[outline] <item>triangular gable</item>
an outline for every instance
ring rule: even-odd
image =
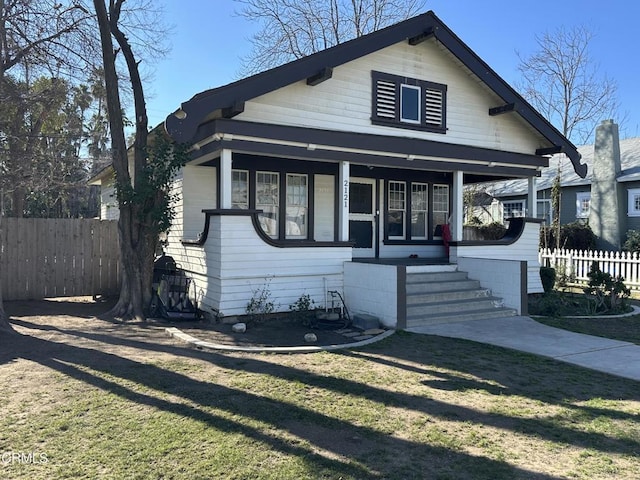
[[[517,113],[549,142],[550,148],[535,152],[539,155],[562,152],[569,157],[577,174],[584,178],[587,171],[586,165],[580,163],[581,156],[576,147],[566,138],[448,28],[433,12],[429,12],[303,58],[227,85],[202,92],[181,105],[180,109],[167,117],[164,126],[172,138],[180,143],[192,140],[199,126],[215,111],[220,111],[223,117],[230,117],[242,111],[244,102],[302,80],[312,84],[323,80],[331,75],[331,69],[399,42],[407,41],[412,45],[418,45],[422,41],[433,36],[490,89],[504,101],[504,105],[497,106],[495,114],[502,109]]]

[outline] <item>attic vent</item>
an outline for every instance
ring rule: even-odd
[[[393,120],[396,118],[396,86],[395,82],[381,79],[376,80],[376,116]]]
[[[437,133],[446,133],[446,107],[447,85],[380,72],[372,71],[372,123],[378,125],[427,131]]]
[[[426,97],[425,102],[425,120],[428,125],[443,126],[443,113],[444,95],[442,90],[432,89],[425,89],[425,93]]]

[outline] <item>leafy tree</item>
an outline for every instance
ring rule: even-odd
[[[94,57],[95,37],[87,26],[91,16],[88,10],[75,0],[0,0],[0,104],[4,104],[15,87],[22,81],[28,83],[29,78],[34,75],[39,76],[46,71],[50,76],[57,77],[63,72],[72,75],[85,70],[87,65]],[[0,292],[0,330],[12,330],[2,306],[2,298]],[[7,133],[0,130],[0,141],[2,149],[6,149]],[[7,169],[0,157],[0,168],[5,176]],[[2,231],[1,212],[0,214],[0,236]],[[14,77],[9,77],[10,72]]]
[[[170,145],[169,140],[161,133],[155,132],[150,138],[143,86],[138,61],[123,26],[127,24],[123,16],[123,6],[126,0],[110,0],[107,7],[104,0],[93,0],[101,40],[113,164],[120,212],[118,224],[121,253],[122,283],[119,300],[116,305],[108,314],[119,317],[144,320],[151,301],[151,287],[154,257],[159,239],[159,233],[167,229],[172,217],[168,190],[173,173],[184,164],[187,157],[187,148],[181,145]],[[124,59],[133,97],[135,110],[135,137],[130,151],[134,164],[133,172],[129,171],[129,158],[125,138],[120,78],[116,56],[121,53]]]
[[[240,14],[249,20],[257,22],[261,25],[261,30],[252,37],[253,51],[243,60],[242,75],[253,74],[300,58],[372,32],[420,13],[425,8],[426,0],[235,0],[243,5]]]

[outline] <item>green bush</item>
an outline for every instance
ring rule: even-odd
[[[626,240],[623,246],[623,250],[631,252],[640,252],[640,231],[634,230],[629,230],[626,234]]]
[[[580,250],[594,250],[596,245],[596,236],[591,229],[588,224],[580,222],[573,222],[560,227],[560,248]],[[542,227],[540,233],[540,248],[555,248],[556,243],[555,238],[555,230],[551,227]]]
[[[556,272],[554,268],[550,267],[544,267],[544,266],[540,268],[540,274],[541,280],[543,287],[545,293],[548,293],[552,291],[554,287],[556,279]]]
[[[505,226],[501,223],[497,222],[493,222],[493,223],[477,227],[483,239],[488,240],[496,240],[501,239],[505,235],[506,231]]]

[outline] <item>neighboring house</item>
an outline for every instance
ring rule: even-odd
[[[115,188],[115,173],[113,167],[109,165],[100,170],[92,177],[87,181],[88,185],[97,185],[101,187],[100,192],[100,211],[99,218],[103,220],[119,220],[119,211]]]
[[[330,291],[341,292],[351,313],[376,314],[386,326],[402,328],[422,322],[424,297],[419,297],[429,272],[461,269],[493,290],[517,313],[526,311],[526,292],[541,291],[537,250],[539,222],[513,222],[508,237],[497,244],[462,241],[463,191],[464,183],[513,178],[534,178],[548,163],[549,153],[566,151],[577,173],[586,174],[577,149],[537,112],[430,11],[390,27],[231,84],[197,94],[165,119],[165,130],[174,141],[193,144],[191,161],[180,171],[172,186],[178,200],[166,250],[196,282],[201,308],[222,316],[244,314],[249,300],[265,294],[278,310],[285,310],[305,293],[324,307]],[[477,298],[454,303],[473,305]]]
[[[576,174],[570,161],[562,153],[550,157],[549,166],[542,169],[536,182],[537,200],[536,216],[550,225],[552,219],[552,187],[560,165],[561,192],[560,213],[560,223],[565,224],[578,221],[588,223],[601,240],[599,247],[617,250],[624,241],[627,230],[640,230],[640,137],[619,140],[617,125],[608,119],[598,127],[596,134],[596,144],[578,147],[584,163],[588,166],[588,175],[583,178]],[[507,217],[532,215],[528,194],[528,181],[521,179],[474,185],[474,190],[485,192],[494,201],[485,203],[482,209],[476,208],[476,212],[485,213],[484,220],[491,218],[499,221]],[[599,192],[595,203],[593,185],[599,185]]]

